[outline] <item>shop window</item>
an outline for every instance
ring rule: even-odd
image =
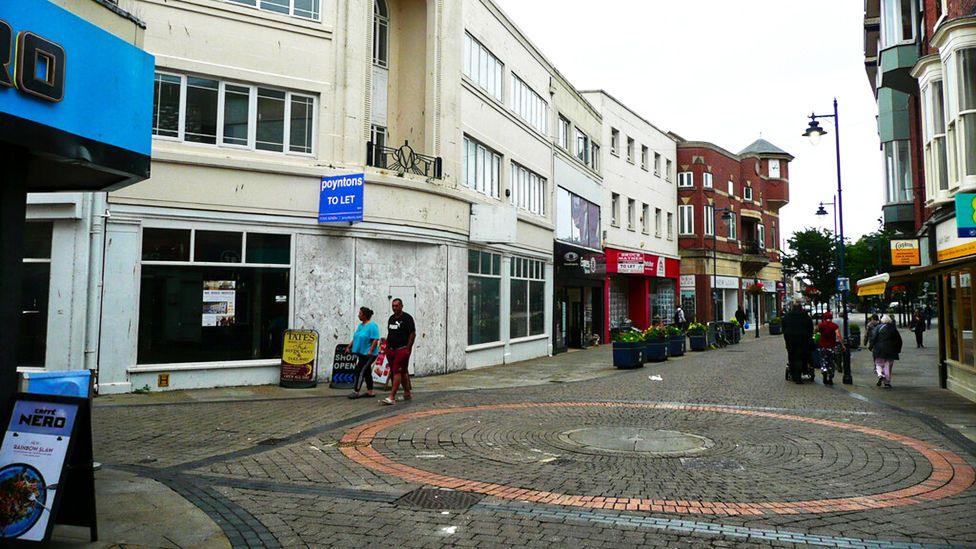
[[[514,257],[511,261],[510,300],[511,309],[510,314],[510,335],[512,339],[545,333],[544,318],[545,285],[544,276],[544,263],[540,261]]]
[[[946,275],[948,289],[946,293],[945,308],[948,323],[945,333],[947,341],[947,355],[949,359],[970,366],[976,366],[973,332],[974,304],[972,286],[972,271],[965,270],[950,273]]]
[[[659,279],[654,282],[655,287],[649,297],[653,320],[659,320],[666,324],[670,324],[674,321],[675,303],[675,281],[670,279]]]
[[[598,205],[588,201],[558,186],[556,194],[556,215],[557,219],[556,236],[558,240],[596,249],[601,249],[601,232],[600,209]]]
[[[694,290],[681,290],[681,306],[685,314],[685,318],[689,322],[697,320],[696,313],[696,296]]]
[[[615,328],[621,326],[625,321],[629,320],[629,292],[626,279],[615,277],[611,278],[610,297],[610,327]]]
[[[291,236],[275,234],[144,228],[141,275],[138,363],[149,364],[273,359],[280,356],[282,333],[288,328],[290,292]],[[246,258],[241,255],[245,240],[247,251]],[[191,240],[194,244],[192,257],[189,253]]]
[[[473,250],[469,250],[468,275],[468,345],[475,345],[500,341],[500,320],[501,255]]]
[[[24,228],[24,252],[21,294],[21,313],[20,317],[17,366],[45,367],[48,306],[49,296],[53,223],[47,222],[27,222]]]

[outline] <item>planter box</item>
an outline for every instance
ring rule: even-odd
[[[613,365],[618,368],[624,369],[635,368],[642,366],[642,358],[645,346],[644,342],[615,342],[612,344],[613,354]]]
[[[780,324],[770,324],[769,327],[769,333],[772,335],[781,335],[782,333],[782,325]]]
[[[726,340],[731,343],[736,343],[736,335],[739,334],[739,328],[730,322],[724,322],[720,324],[724,336]]]
[[[741,341],[742,333],[740,328],[732,324],[732,343],[737,344]]]
[[[645,343],[644,360],[646,362],[658,362],[666,360],[668,356],[668,350],[669,342],[666,340],[652,340]]]
[[[685,352],[686,339],[684,334],[677,336],[672,336],[668,343],[668,356],[682,356]]]
[[[691,351],[704,351],[708,349],[707,340],[707,335],[704,333],[700,334],[689,334],[688,337]]]

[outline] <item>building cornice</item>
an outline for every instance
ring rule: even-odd
[[[678,150],[700,148],[708,149],[728,157],[729,158],[737,161],[741,161],[741,157],[719,146],[709,142],[701,141],[682,141],[677,143]]]
[[[933,64],[937,64],[941,66],[941,60],[939,55],[936,53],[920,57],[910,71],[911,76],[916,79],[920,79],[923,74],[929,70]]]
[[[935,31],[930,42],[930,46],[937,49],[941,49],[947,39],[949,34],[956,30],[967,27],[976,26],[976,16],[966,16],[943,22]]]
[[[671,132],[663,130],[648,120],[612,95],[603,89],[597,89],[593,90],[580,90],[580,93],[584,95],[589,94],[601,94],[616,104],[624,109],[632,115],[655,130],[677,143],[679,142],[679,138]]]

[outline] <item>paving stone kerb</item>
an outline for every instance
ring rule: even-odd
[[[426,410],[376,420],[350,429],[341,440],[340,449],[344,455],[362,466],[412,482],[452,489],[475,492],[502,498],[539,503],[603,509],[713,515],[778,515],[808,513],[827,513],[899,507],[944,499],[961,493],[974,484],[976,471],[955,453],[911,437],[875,428],[831,420],[759,410],[720,406],[660,403],[584,402],[552,402],[548,403],[528,403],[496,404]],[[921,482],[892,491],[846,497],[792,501],[759,501],[749,502],[619,497],[579,494],[566,494],[517,486],[473,480],[435,473],[395,461],[375,449],[373,443],[379,433],[400,425],[443,415],[502,410],[531,410],[543,408],[621,408],[676,411],[691,414],[709,412],[800,423],[853,432],[902,445],[923,456],[930,464],[931,472]]]

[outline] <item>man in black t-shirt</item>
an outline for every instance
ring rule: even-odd
[[[382,404],[391,405],[396,404],[396,394],[402,382],[404,390],[404,399],[409,401],[412,397],[411,386],[408,369],[409,358],[414,344],[416,333],[414,319],[407,313],[403,312],[403,304],[401,299],[395,298],[391,304],[393,312],[388,321],[388,335],[386,339],[386,357],[390,366],[390,375],[392,380],[390,396],[382,400]]]

